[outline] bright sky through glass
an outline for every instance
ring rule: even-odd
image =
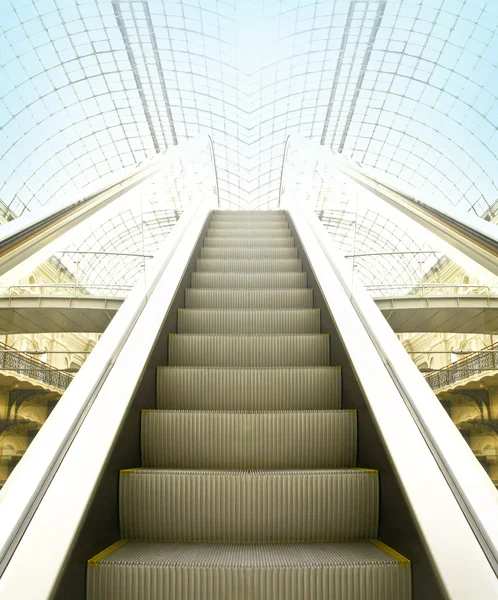
[[[1,45],[0,156],[0,198],[17,215],[69,195],[110,172],[135,163],[184,140],[208,132],[214,139],[222,207],[276,208],[285,138],[294,132],[418,188],[420,197],[444,198],[478,214],[496,211],[498,156],[498,0],[266,0],[256,1],[216,0],[3,0],[0,4]]]

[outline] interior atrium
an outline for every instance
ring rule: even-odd
[[[105,353],[125,312],[141,294],[145,307],[159,281],[157,266],[170,245],[179,251],[190,237],[181,223],[192,222],[210,205],[211,228],[222,231],[224,220],[278,233],[279,216],[285,212],[298,251],[283,251],[287,260],[302,259],[322,320],[322,332],[326,332],[327,286],[315,269],[303,224],[318,218],[330,248],[353,308],[365,301],[388,323],[399,343],[396,352],[416,365],[413,385],[427,394],[426,405],[443,406],[448,424],[469,446],[469,471],[491,483],[487,517],[498,522],[498,424],[498,254],[479,260],[483,244],[498,243],[498,4],[497,0],[2,0],[0,8],[0,489],[0,517],[21,490],[12,473],[22,476],[23,455],[50,422],[54,410],[75,395],[91,378],[98,352]],[[428,541],[419,561],[411,558],[413,598],[461,598],[427,557],[437,553]],[[19,242],[10,259],[8,241],[67,213],[97,201],[102,203],[55,232],[48,229],[33,249]],[[96,600],[127,598],[254,598],[235,591],[183,596],[181,591],[152,595],[101,595],[89,578],[86,597]],[[72,571],[60,569],[50,597],[67,598]],[[393,587],[390,594],[350,596],[353,600],[405,600],[412,592]],[[416,544],[402,544],[381,521],[382,539],[407,556]],[[1,587],[4,555],[0,553],[0,597],[31,600],[28,593]],[[196,263],[226,258],[206,242]],[[346,598],[300,591],[267,598]],[[498,575],[498,551],[489,532],[487,557]],[[330,336],[348,345],[331,308]],[[367,396],[358,368],[347,371],[343,364],[343,382],[355,380]],[[88,559],[111,543],[111,536],[88,546]],[[438,231],[453,219],[458,223],[463,237]],[[463,464],[459,452],[448,447],[444,458]],[[255,241],[249,259],[274,257],[256,249]],[[172,291],[186,286],[181,278],[169,281]],[[171,299],[173,308],[187,311],[187,304]],[[423,588],[424,569],[433,569]],[[416,203],[433,216],[420,216]],[[393,407],[391,428],[398,428]]]

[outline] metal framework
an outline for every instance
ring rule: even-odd
[[[330,2],[319,0],[241,1],[179,0],[5,0],[0,9],[3,42],[2,55],[5,90],[0,109],[3,134],[1,157],[5,170],[1,194],[16,215],[43,205],[123,166],[130,165],[202,132],[212,133],[218,162],[221,206],[272,208],[277,201],[279,173],[285,138],[296,132],[414,185],[425,194],[444,197],[480,215],[491,208],[498,191],[490,173],[497,170],[498,137],[495,131],[493,75],[496,69],[498,8],[492,0],[449,2],[441,0],[361,0]]]

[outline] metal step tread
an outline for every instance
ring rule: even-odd
[[[320,333],[320,309],[178,309],[178,333],[243,334],[279,334]]]
[[[285,289],[307,289],[307,272],[263,273],[201,273],[193,272],[191,275],[191,289],[246,289],[255,293],[261,289],[271,289],[279,291]]]
[[[211,228],[207,230],[207,237],[223,237],[232,238],[237,237],[256,238],[260,238],[269,237],[267,238],[279,237],[284,238],[292,236],[292,230],[285,228],[273,228],[269,229],[253,227],[254,228],[241,227],[224,229],[218,228],[213,229]]]
[[[173,598],[177,600],[190,600],[194,598],[206,600],[336,600],[409,600],[411,596],[411,576],[410,561],[378,540],[337,543],[272,543],[268,544],[204,543],[195,544],[182,542],[156,543],[120,540],[88,561],[87,600],[135,600],[139,598],[154,600]]]
[[[169,334],[169,365],[175,366],[328,366],[330,362],[329,334]]]
[[[209,225],[209,229],[213,230],[230,229],[245,229],[249,230],[254,229],[260,230],[273,229],[289,229],[289,225],[286,218],[268,221],[260,220],[223,220],[212,220]]]
[[[356,463],[357,430],[356,411],[347,410],[283,411],[218,411],[144,410],[141,422],[142,466],[154,468],[232,469],[324,469],[354,467]]]
[[[304,287],[277,289],[273,288],[247,289],[243,287],[239,289],[223,288],[187,288],[185,294],[185,308],[190,309],[298,309],[313,308],[313,289]]]
[[[244,238],[236,237],[223,237],[219,238],[215,237],[205,237],[204,242],[204,247],[224,247],[266,248],[275,247],[279,248],[286,247],[295,247],[295,243],[293,237],[281,237],[277,238],[259,237],[252,236]]]
[[[211,247],[201,247],[201,258],[210,259],[290,259],[297,258],[297,247],[288,247]]]
[[[300,367],[172,367],[162,366],[157,368],[157,405],[159,409],[213,409],[226,410],[235,408],[251,410],[266,409],[280,410],[301,409],[339,409],[341,405],[341,368],[336,366]]]
[[[302,260],[298,258],[287,258],[283,259],[275,258],[224,259],[204,258],[198,258],[196,261],[196,268],[197,272],[233,272],[237,273],[244,272],[248,273],[271,272],[302,272]]]
[[[378,519],[378,471],[363,469],[263,470],[199,470],[143,469],[121,470],[119,483],[121,536],[126,539],[149,541],[232,541],[240,542],[287,541],[352,541],[377,537]]]
[[[287,214],[283,211],[269,211],[259,212],[255,211],[247,212],[235,212],[233,211],[223,212],[215,211],[211,218],[211,222],[215,221],[236,220],[234,221],[243,220],[260,220],[265,222],[275,220],[280,220],[287,219]]]

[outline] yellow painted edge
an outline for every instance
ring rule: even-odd
[[[405,557],[404,556],[385,544],[381,541],[377,539],[370,539],[369,541],[387,554],[392,558],[398,562],[402,567],[410,567],[411,563],[410,560]]]
[[[130,469],[126,469],[120,470],[120,474],[121,476],[126,475],[131,475],[132,473],[144,470],[144,468],[134,468]]]
[[[356,467],[355,469],[369,474],[372,475],[378,475],[378,470],[374,469],[370,469],[366,468]]]
[[[129,541],[125,539],[121,539],[116,542],[88,560],[88,567],[95,567],[106,558],[121,547],[125,545]]]
[[[357,409],[347,409],[347,412],[352,413],[357,413]]]

